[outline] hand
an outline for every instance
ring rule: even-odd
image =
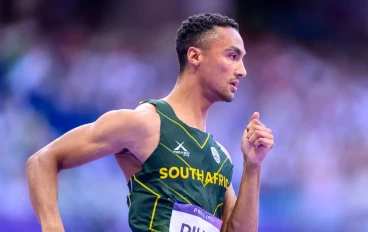
[[[252,164],[261,164],[264,159],[269,151],[273,148],[274,144],[273,136],[272,131],[259,121],[261,115],[256,111],[252,116],[248,125],[246,129],[243,134],[241,142],[241,149],[246,159]]]

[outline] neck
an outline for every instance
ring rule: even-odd
[[[189,126],[193,127],[205,132],[206,130],[206,124],[207,116],[210,106],[214,103],[207,99],[204,95],[198,82],[196,76],[180,76],[173,90],[168,96],[163,99],[170,104],[170,106],[174,109],[175,113],[179,119]]]

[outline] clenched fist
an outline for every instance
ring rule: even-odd
[[[249,123],[246,128],[243,134],[241,142],[241,149],[245,157],[253,164],[260,164],[264,159],[269,151],[273,148],[274,144],[273,136],[272,131],[259,121],[261,115],[256,111],[252,116]]]

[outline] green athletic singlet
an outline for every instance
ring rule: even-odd
[[[160,139],[159,144],[150,157],[146,160],[142,166],[142,170],[135,174],[128,183],[129,193],[127,197],[127,201],[129,208],[129,223],[130,227],[134,232],[139,231],[169,231],[170,219],[175,202],[189,204],[198,206],[212,214],[218,218],[221,218],[224,195],[231,182],[233,166],[211,135],[189,126],[185,124],[176,117],[175,113],[169,104],[162,100],[149,100],[140,103],[150,103],[155,105],[161,121],[160,130]]]

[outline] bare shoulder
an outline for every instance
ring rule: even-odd
[[[134,110],[136,112],[139,122],[143,124],[146,128],[146,129],[155,128],[160,125],[160,119],[155,106],[149,103],[145,103],[140,105]]]
[[[155,106],[149,103],[145,103],[141,104],[136,107],[135,111],[148,114],[155,115],[157,114],[157,111]]]
[[[217,140],[216,142],[221,149],[227,156],[230,161],[231,162],[232,162],[231,157],[229,153],[223,145],[221,145]]]
[[[142,129],[144,130],[149,129],[150,125],[157,123],[159,123],[159,117],[156,112],[156,110],[154,106],[150,104],[145,104],[138,106],[135,110],[130,109],[126,109],[114,110],[107,112],[100,117],[96,122],[100,124],[108,124],[112,123],[116,126],[116,130],[120,126],[124,126],[127,130],[127,128],[138,129],[136,130]]]
[[[145,104],[134,109],[128,109],[114,110],[107,112],[101,116],[91,125],[91,129],[96,138],[102,138],[111,142],[119,147],[123,145],[125,147],[135,147],[137,143],[140,143],[158,132],[160,122],[159,117],[155,111],[155,106],[150,106]]]
[[[159,143],[160,129],[160,118],[158,114],[155,106],[149,103],[145,103],[140,105],[133,110],[131,110],[131,115],[124,120],[127,122],[129,129],[127,130],[129,134],[127,136],[131,142],[127,143],[125,148],[128,148],[133,155],[142,163],[144,162],[155,149]],[[123,111],[121,114],[125,112]]]

